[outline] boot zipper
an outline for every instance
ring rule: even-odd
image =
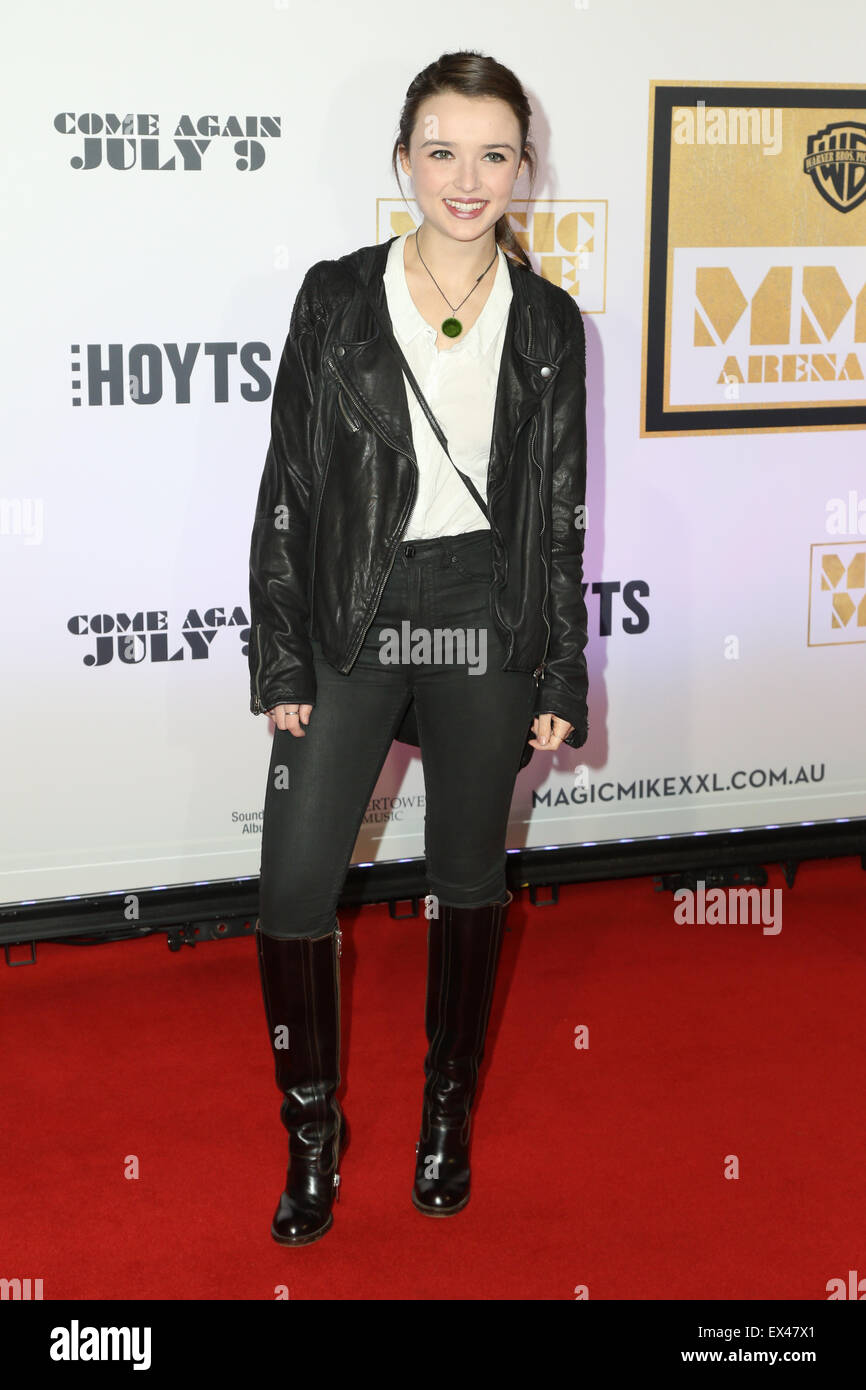
[[[341,990],[340,981],[341,967],[340,963],[341,953],[341,931],[338,924],[335,932],[337,957],[335,971],[336,993],[336,1004],[337,1044],[336,1048],[337,1068],[338,1076],[340,1073],[341,1021]],[[335,1158],[333,1180],[333,1185],[336,1190],[336,1201],[339,1202],[341,1178],[339,1173],[340,1145],[342,1126],[342,1114],[337,1126],[335,1142]]]

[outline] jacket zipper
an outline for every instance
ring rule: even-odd
[[[509,647],[509,656],[513,643],[513,633],[502,617],[501,611],[498,604],[498,596],[492,580],[491,583],[491,593],[495,617],[499,619],[503,632],[508,633]],[[493,507],[494,497],[488,492],[487,502],[491,532],[498,535],[493,522]],[[507,553],[503,547],[505,575],[506,580],[508,575],[508,558]],[[504,480],[494,495],[498,498],[505,488]]]
[[[357,432],[360,427],[359,423],[350,416],[345,408],[342,389],[338,393],[338,403],[344,418],[352,431]]]
[[[260,679],[262,663],[262,651],[260,635],[260,630],[261,624],[256,624],[254,630],[258,657],[255,680],[256,688],[256,714],[262,713],[262,702],[260,686]]]
[[[347,384],[332,359],[331,369],[344,388],[350,400],[372,429],[376,433],[398,453],[402,454],[406,451],[388,437],[374,421],[359,402],[355,394]],[[372,624],[377,608],[395,560],[399,539],[394,547],[390,562],[379,586],[368,622],[361,632],[347,661],[346,670],[351,666],[360,650],[369,628]],[[413,455],[408,455],[414,467],[413,487],[408,503],[400,520],[397,532],[398,537],[402,532],[412,508],[417,491],[418,473],[417,461]]]
[[[494,612],[499,621],[504,632],[508,633],[509,639],[509,646],[513,648],[513,631],[503,619],[498,603],[497,591],[491,586]],[[531,306],[528,302],[526,306],[527,320],[527,354],[531,352],[532,338],[532,325]],[[488,511],[491,530],[495,532],[493,520],[493,497],[488,490]],[[495,494],[497,498],[506,486],[504,480]],[[505,569],[506,579],[508,574],[507,559],[507,553],[503,548],[503,554],[505,558]],[[512,453],[509,459],[509,465],[513,456],[513,446]],[[489,463],[488,465],[488,483],[489,481]],[[536,673],[536,685],[538,682],[538,678]]]
[[[309,557],[311,561],[310,590],[310,605],[309,626],[311,630],[314,622],[316,590],[315,575],[315,550],[322,503],[333,454],[333,428],[327,454],[327,460],[323,474],[318,496]]]
[[[345,390],[346,394],[360,414],[365,418],[373,430],[398,453],[402,453],[406,451],[387,435],[362,406],[353,390],[342,376],[334,361],[330,359],[331,369]],[[418,463],[412,455],[412,461]]]
[[[533,417],[530,444],[530,457],[539,470],[539,498],[541,518],[540,544],[541,556],[545,571],[545,593],[542,605],[542,611],[547,631],[544,653],[540,664],[534,673],[536,677],[536,685],[543,678],[544,666],[549,645],[551,632],[547,611],[547,602],[550,585],[549,573],[544,550],[544,531],[545,527],[542,489],[544,477],[542,468],[535,455],[535,444],[537,436],[537,417]]]

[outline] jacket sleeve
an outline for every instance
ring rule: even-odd
[[[575,726],[562,742],[577,749],[586,742],[588,735],[586,643],[588,639],[588,617],[583,591],[584,514],[586,487],[586,377],[584,325],[576,301],[569,294],[566,312],[567,342],[558,364],[558,376],[554,386],[551,498],[552,531],[548,607],[550,637],[534,713],[553,713]]]
[[[250,712],[258,715],[280,703],[314,704],[316,695],[315,673],[308,628],[309,537],[312,478],[313,413],[320,350],[316,330],[318,316],[314,285],[315,265],[306,275],[297,296],[275,380],[271,412],[271,434],[258,493],[250,548],[249,571],[251,629],[248,647],[251,688]]]

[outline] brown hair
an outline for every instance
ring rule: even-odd
[[[492,58],[472,50],[462,50],[442,55],[415,76],[408,89],[400,115],[398,136],[392,150],[392,167],[399,187],[398,154],[401,145],[408,154],[420,104],[428,97],[451,91],[467,96],[499,98],[509,105],[519,123],[521,155],[525,157],[530,170],[530,189],[536,174],[535,148],[528,136],[531,108],[521,83],[512,71]],[[503,213],[496,223],[494,230],[496,243],[517,262],[530,271],[534,269]]]

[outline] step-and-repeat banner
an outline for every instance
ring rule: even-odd
[[[389,169],[399,110],[411,78],[444,51],[473,47],[512,67],[529,92],[541,177],[517,184],[510,217],[537,270],[575,296],[586,321],[588,374],[588,519],[584,582],[589,615],[590,739],[583,749],[536,754],[516,782],[508,847],[581,844],[864,815],[866,780],[866,87],[851,84],[866,28],[862,7],[830,0],[816,16],[803,0],[765,18],[744,0],[705,20],[689,0],[477,5],[442,0],[431,16],[392,0],[368,5],[217,1],[134,6],[50,1],[7,18],[15,60],[4,88],[5,235],[4,434],[0,503],[3,681],[2,902],[257,875],[272,724],[249,713],[247,563],[255,499],[268,441],[272,386],[297,288],[309,265],[404,231],[418,216],[407,181],[404,201]],[[418,751],[395,742],[376,786],[352,858],[365,863],[423,855],[424,779]]]

